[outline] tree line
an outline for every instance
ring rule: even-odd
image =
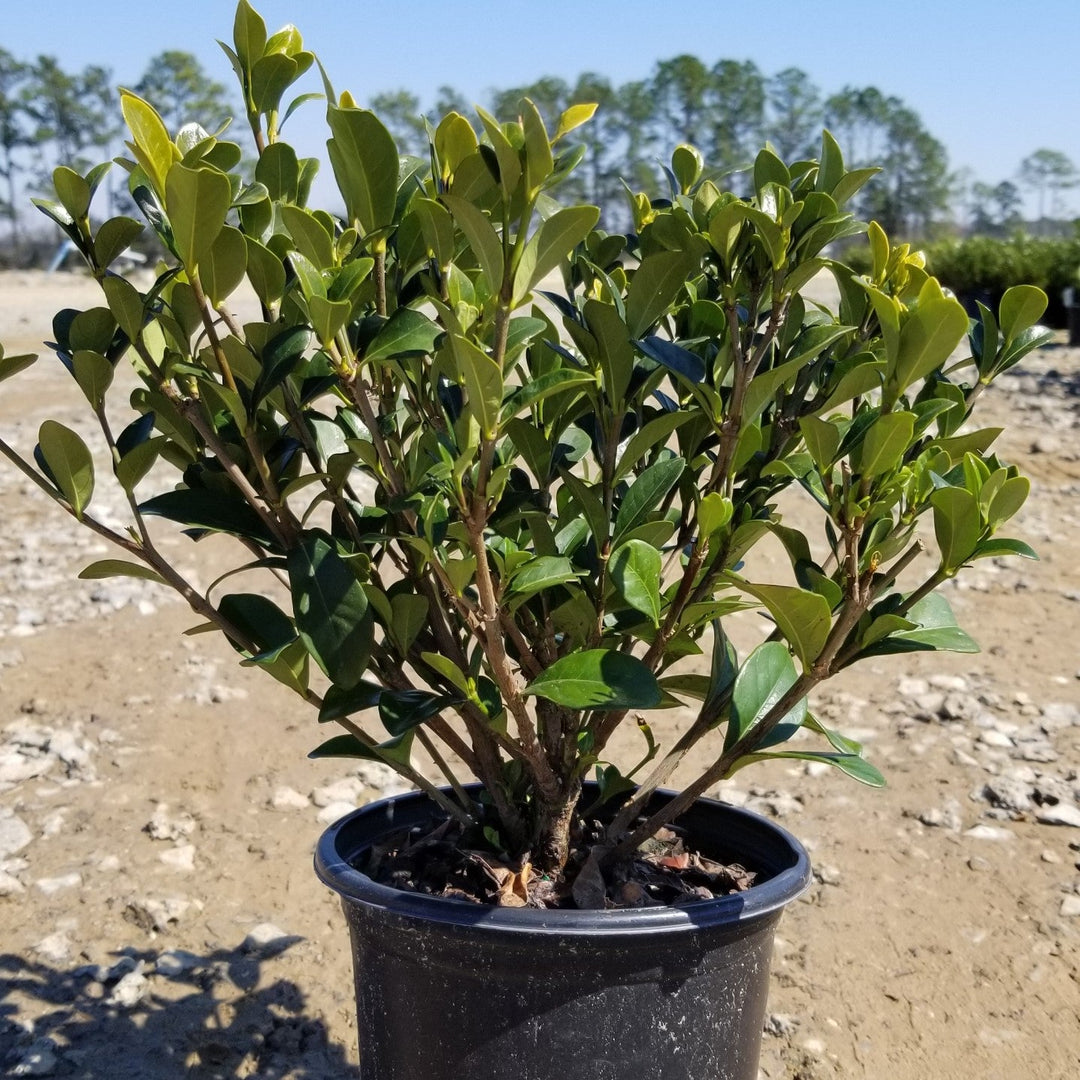
[[[875,87],[846,86],[828,95],[802,69],[790,67],[769,76],[753,62],[722,59],[711,65],[689,54],[657,62],[648,77],[617,85],[600,73],[586,72],[572,82],[555,76],[489,93],[486,105],[500,119],[516,115],[518,101],[527,95],[550,120],[574,102],[596,102],[597,117],[581,131],[586,158],[570,182],[569,197],[606,206],[619,205],[623,181],[660,198],[669,190],[663,167],[672,148],[683,141],[700,148],[718,180],[738,191],[749,182],[744,170],[767,140],[786,161],[816,155],[822,127],[829,127],[844,149],[849,167],[881,166],[884,171],[863,189],[856,212],[879,221],[889,233],[919,240],[960,224],[966,231],[1004,234],[1022,225],[1023,192],[1031,193],[1040,224],[1066,216],[1065,193],[1080,181],[1076,166],[1063,152],[1041,147],[1022,161],[1011,176],[992,182],[950,171],[947,150],[906,102]],[[110,70],[94,64],[76,73],[65,72],[52,56],[24,62],[0,48],[0,214],[8,227],[8,241],[19,249],[26,190],[48,191],[48,176],[57,163],[93,163],[115,152],[121,122]],[[172,131],[194,119],[211,131],[240,110],[229,89],[209,77],[193,54],[169,49],[152,58],[133,89],[154,104]],[[442,86],[428,107],[407,89],[376,93],[368,102],[394,134],[403,152],[424,153],[427,120],[453,109],[469,114],[472,106],[453,86]],[[609,229],[626,225],[625,221],[607,221]]]

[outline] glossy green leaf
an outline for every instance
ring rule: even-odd
[[[308,754],[310,759],[331,758],[355,758],[364,760],[384,762],[394,765],[408,766],[411,754],[411,747],[415,732],[411,730],[404,734],[381,743],[368,746],[353,734],[345,734],[334,737],[322,743]]]
[[[685,252],[661,251],[647,256],[633,273],[626,299],[626,319],[630,337],[641,338],[668,309],[683,288],[696,260]]]
[[[628,654],[602,649],[572,653],[558,660],[538,676],[526,689],[525,694],[543,697],[567,708],[578,710],[613,710],[654,708],[661,702],[662,693],[654,675],[640,660]]]
[[[244,279],[248,262],[248,248],[244,236],[239,229],[226,225],[220,232],[201,261],[199,267],[200,282],[211,303],[216,306],[232,294]]]
[[[519,415],[523,410],[552,396],[560,394],[572,387],[579,387],[586,384],[595,385],[595,379],[589,372],[558,369],[529,381],[514,391],[506,398],[500,415],[503,425],[512,417]]]
[[[411,647],[430,619],[429,605],[426,597],[414,593],[402,592],[391,597],[392,631],[397,645],[402,655],[407,655]]]
[[[648,617],[654,626],[659,626],[661,609],[660,586],[662,563],[660,552],[643,540],[631,539],[615,548],[609,563],[609,571],[612,581],[619,593],[630,606]]]
[[[435,133],[434,143],[444,179],[451,177],[456,171],[461,162],[476,152],[478,143],[476,134],[468,120],[458,112],[450,112],[440,121]]]
[[[443,332],[441,327],[419,311],[409,308],[399,308],[379,331],[368,347],[364,355],[366,360],[373,361],[412,353],[427,354],[433,351],[437,340]]]
[[[39,429],[38,448],[52,479],[78,519],[82,520],[83,512],[90,503],[94,488],[94,472],[92,456],[84,441],[72,430],[53,420],[45,420]]]
[[[859,782],[871,787],[880,788],[886,786],[886,780],[877,768],[859,755],[834,752],[825,752],[791,750],[751,754],[739,759],[732,772],[757,762],[771,760],[796,760],[827,764],[838,769]]]
[[[165,195],[168,175],[175,163],[179,161],[180,153],[174,145],[166,127],[159,114],[149,103],[127,90],[120,90],[121,110],[138,152],[139,160],[159,195]]]
[[[37,354],[22,354],[11,356],[4,356],[2,347],[0,347],[0,381],[7,379],[30,367],[37,360]]]
[[[490,220],[477,206],[463,198],[451,195],[442,195],[443,201],[449,209],[487,279],[490,291],[495,294],[501,289],[504,275],[504,261],[503,244]]]
[[[526,98],[521,103],[521,116],[525,141],[525,166],[526,188],[530,194],[537,192],[554,170],[554,162],[550,143],[542,117],[533,102]]]
[[[1022,332],[1034,326],[1045,312],[1048,302],[1046,294],[1039,288],[1029,285],[1017,285],[1006,290],[1000,302],[998,323],[1006,344],[1010,344]]]
[[[294,202],[297,198],[300,168],[295,150],[287,143],[278,141],[266,147],[260,155],[255,168],[255,179],[266,187],[270,199],[274,201]]]
[[[89,186],[85,179],[78,173],[66,166],[59,166],[53,172],[52,176],[54,188],[61,203],[74,220],[78,220],[86,216],[89,209],[91,194]]]
[[[183,488],[158,494],[139,506],[141,513],[159,516],[202,530],[227,533],[252,539],[269,548],[277,547],[276,541],[261,518],[239,495],[229,497],[217,492],[202,489]]]
[[[485,438],[493,438],[498,429],[499,411],[502,403],[503,391],[503,375],[497,363],[475,344],[455,333],[450,338],[450,346],[459,375],[466,390],[468,408],[477,421]]]
[[[954,615],[946,597],[940,593],[929,593],[906,613],[906,618],[916,624],[916,629],[897,631],[861,652],[861,657],[918,651],[949,651],[963,653],[976,653],[980,651],[977,643],[957,625]]]
[[[983,531],[983,527],[976,496],[965,489],[956,487],[943,487],[933,492],[930,499],[933,509],[935,535],[941,554],[941,566],[948,571],[955,571],[973,554]]]
[[[615,480],[619,480],[637,464],[650,450],[659,445],[663,445],[674,431],[691,418],[691,413],[683,411],[665,412],[652,419],[630,437],[622,451],[615,473]]]
[[[383,690],[379,698],[378,707],[381,721],[387,732],[393,736],[400,737],[453,705],[455,699],[417,689],[393,690]]]
[[[356,224],[363,236],[389,226],[393,220],[397,198],[398,152],[393,137],[374,114],[365,110],[338,107],[331,105],[328,110],[327,119],[333,135],[327,145],[338,186],[345,200],[349,222]]]
[[[247,255],[247,272],[248,278],[260,301],[269,308],[277,304],[284,294],[286,285],[286,275],[285,268],[280,259],[261,243],[249,236],[245,236]]]
[[[1034,560],[1038,560],[1038,554],[1025,542],[1015,539],[1000,537],[991,537],[980,542],[972,558],[997,557],[1015,555]]]
[[[98,265],[103,268],[109,267],[117,257],[127,250],[144,231],[144,225],[132,218],[122,216],[109,219],[102,223],[94,239],[94,256]]]
[[[106,393],[113,380],[114,370],[113,366],[106,357],[92,350],[76,350],[72,357],[72,371],[76,380],[90,404],[96,409],[101,407]]]
[[[739,589],[754,596],[764,604],[783,635],[802,662],[804,670],[809,670],[824,646],[831,628],[831,613],[828,601],[819,593],[790,586],[756,584],[744,581],[732,575],[732,579]]]
[[[1030,491],[1030,482],[1027,477],[1015,476],[1005,480],[990,503],[986,516],[989,527],[993,530],[1016,514],[1025,502]]]
[[[531,595],[577,579],[582,576],[581,571],[577,570],[569,559],[561,556],[539,556],[531,559],[514,572],[507,587],[510,593],[517,596]]]
[[[725,749],[730,748],[767,717],[769,713],[781,700],[798,678],[795,666],[787,647],[779,642],[766,641],[757,647],[747,658],[735,677],[732,692],[732,710],[725,737]],[[800,724],[806,714],[806,701],[804,697],[782,718],[781,723]]]
[[[952,352],[964,337],[968,329],[967,315],[957,300],[945,296],[935,279],[929,278],[920,291],[918,301],[902,324],[895,366],[891,372],[887,384],[890,403],[896,400],[900,393],[944,364]]]
[[[165,207],[172,229],[177,256],[189,270],[197,266],[222,231],[231,202],[231,186],[226,175],[209,168],[189,168],[178,162],[169,169],[165,184]]]
[[[544,221],[526,244],[514,274],[512,304],[516,306],[549,274],[557,268],[585,238],[595,226],[599,218],[599,209],[591,206],[576,206],[561,209]]]
[[[641,473],[629,488],[618,509],[615,524],[615,538],[619,537],[643,522],[649,514],[658,508],[678,481],[685,468],[685,461],[677,456],[656,462]]]
[[[315,661],[334,684],[348,689],[357,684],[366,670],[373,639],[374,622],[365,592],[329,538],[315,531],[304,536],[299,544],[288,553],[288,573],[293,602],[293,613],[299,634]]]
[[[267,40],[266,26],[262,18],[246,0],[239,0],[234,17],[233,37],[236,54],[246,67],[250,67],[263,53]]]
[[[78,578],[84,580],[95,580],[116,577],[127,577],[147,580],[162,584],[166,584],[165,580],[155,571],[144,564],[115,559],[105,559],[96,561],[88,565],[78,574]]]
[[[132,493],[136,486],[147,474],[156,462],[166,444],[164,435],[136,444],[125,453],[115,467],[115,473],[118,481],[126,492]]]
[[[876,418],[865,434],[858,457],[858,473],[866,478],[872,478],[894,470],[901,462],[904,455],[913,442],[915,418],[914,413],[902,412],[887,413]]]

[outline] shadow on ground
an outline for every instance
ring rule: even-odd
[[[243,949],[217,950],[204,955],[128,950],[117,954],[111,967],[88,965],[66,968],[9,954],[0,954],[0,1066],[8,1076],[49,1076],[107,1080],[232,1080],[252,1076],[265,1080],[354,1080],[358,1073],[342,1045],[331,1040],[323,1020],[306,1015],[304,994],[292,981],[263,979],[263,963],[299,940],[291,938],[270,953],[253,954]]]

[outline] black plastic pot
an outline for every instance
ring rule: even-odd
[[[679,820],[706,853],[755,868],[765,880],[744,893],[676,908],[590,911],[489,907],[402,891],[378,884],[352,866],[373,842],[390,831],[431,821],[433,805],[419,792],[376,802],[344,818],[323,833],[315,857],[317,875],[341,896],[352,939],[362,1080],[723,1080],[756,1080],[774,931],[783,908],[804,890],[810,879],[809,859],[799,842],[765,818],[712,800],[701,800]]]

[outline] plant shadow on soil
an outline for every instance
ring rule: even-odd
[[[294,938],[256,956],[241,948],[215,950],[204,955],[184,954],[186,970],[168,977],[150,973],[146,995],[129,1009],[108,1001],[120,977],[99,981],[92,965],[63,967],[10,954],[0,954],[0,1067],[12,1070],[3,1075],[46,1075],[93,1080],[235,1080],[249,1076],[267,1080],[354,1080],[359,1075],[342,1045],[331,1040],[324,1021],[305,1015],[306,999],[297,984],[281,978],[260,986],[263,962],[300,940]],[[141,961],[151,973],[158,954],[129,948],[113,955],[119,960],[129,956],[132,969]],[[41,1053],[57,1057],[54,1067],[42,1066]],[[32,1031],[25,1018],[33,1014]]]

